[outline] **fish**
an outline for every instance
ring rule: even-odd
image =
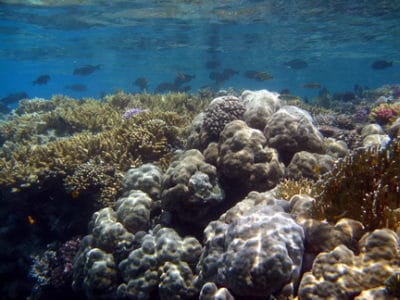
[[[176,87],[180,87],[183,83],[186,83],[190,81],[194,78],[195,78],[195,75],[187,74],[179,72],[176,76],[174,80],[174,84]]]
[[[17,92],[15,93],[11,93],[4,97],[0,99],[0,103],[4,105],[7,105],[15,103],[23,99],[25,99],[29,98],[28,94],[25,92]]]
[[[81,67],[73,69],[73,75],[86,76],[87,76],[100,69],[101,65],[86,65]]]
[[[314,89],[319,89],[321,88],[321,84],[316,82],[310,82],[308,83],[307,83],[302,86],[303,88]]]
[[[249,70],[251,71],[246,71],[244,74],[245,77],[250,79],[254,79],[258,81],[265,81],[273,79],[273,76],[270,74],[266,72],[255,71]]]
[[[43,85],[48,83],[48,81],[52,78],[48,75],[46,74],[38,76],[34,81],[32,81],[33,86],[34,85]]]
[[[144,77],[140,77],[138,78],[134,81],[134,85],[138,86],[139,87],[141,91],[147,90],[148,88],[148,80]]]
[[[227,68],[220,72],[214,71],[209,73],[209,78],[215,81],[217,85],[218,84],[221,83],[230,79],[233,75],[238,74],[238,72],[232,69],[228,68]]]
[[[308,66],[307,62],[301,59],[295,58],[297,59],[294,59],[284,63],[284,65],[288,67],[289,68],[296,70],[303,69],[307,67],[309,67]]]
[[[65,86],[65,88],[73,91],[78,92],[86,91],[87,89],[87,87],[85,85],[81,84],[71,84],[73,85],[69,85]]]
[[[391,60],[390,62],[385,60],[376,60],[371,64],[371,68],[376,70],[380,70],[388,68],[393,66],[393,62]]]
[[[155,93],[161,93],[169,91],[170,92],[175,92],[177,91],[176,86],[172,83],[166,82],[162,82],[164,83],[160,83],[155,89]]]
[[[220,61],[215,59],[210,59],[212,60],[208,60],[205,64],[205,67],[208,69],[214,69],[219,67],[220,65]]]

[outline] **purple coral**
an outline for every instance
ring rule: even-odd
[[[123,116],[125,119],[129,119],[134,116],[145,111],[145,110],[138,108],[130,108],[132,109],[128,109],[124,112]]]

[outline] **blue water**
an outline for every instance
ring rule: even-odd
[[[149,83],[148,91],[153,92],[156,86],[163,82],[171,82],[179,72],[197,76],[189,84],[193,93],[203,86],[210,86],[216,90],[232,87],[236,89],[267,89],[277,91],[288,88],[292,93],[305,97],[311,97],[319,92],[301,87],[308,82],[318,82],[333,92],[353,90],[355,84],[375,88],[385,84],[399,83],[400,73],[400,1],[312,1],[308,0],[292,1],[265,1],[261,0],[223,1],[178,0],[140,1],[50,1],[9,0],[0,2],[0,99],[11,93],[24,91],[31,97],[49,98],[54,94],[64,94],[76,97],[97,97],[121,89],[127,92],[140,92],[139,88],[132,83],[139,77],[146,77]],[[230,68],[238,72],[227,81],[217,84],[208,77],[211,71],[221,71],[226,68]],[[260,82],[243,76],[246,70],[263,71],[273,75],[274,79]],[[101,64],[101,68],[87,76],[72,75],[74,69],[88,64],[93,65]],[[295,58],[307,61],[308,67],[297,70],[289,68],[283,64]],[[380,70],[371,69],[371,64],[376,60],[393,61],[393,66]],[[33,86],[32,82],[41,74],[48,74],[52,79],[46,84]],[[71,91],[64,86],[82,84],[88,87],[86,91]],[[210,60],[219,62],[220,66],[215,69],[207,69],[205,63]]]

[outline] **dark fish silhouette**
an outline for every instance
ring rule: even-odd
[[[245,72],[244,75],[246,78],[253,79],[259,81],[265,81],[273,79],[273,76],[270,74],[266,72],[254,71],[250,70]]]
[[[134,82],[135,85],[139,87],[141,91],[147,90],[148,88],[148,80],[144,77],[141,77],[137,78]]]
[[[177,74],[174,80],[174,84],[176,87],[180,87],[181,85],[190,81],[194,78],[195,78],[195,75],[193,75],[182,73],[181,72]]]
[[[214,69],[220,66],[220,61],[215,59],[211,59],[213,60],[209,60],[205,63],[205,67],[208,69]]]
[[[225,68],[222,72],[218,72],[214,71],[209,73],[209,78],[215,81],[216,84],[219,84],[230,79],[233,75],[238,74],[238,72],[232,69],[228,68],[226,70]]]
[[[303,88],[314,89],[319,89],[321,88],[321,84],[319,83],[314,82],[310,82],[305,84],[304,83]]]
[[[87,87],[85,85],[81,84],[72,84],[74,85],[69,85],[65,86],[65,88],[73,91],[78,92],[86,91]]]
[[[172,83],[166,82],[164,82],[160,84],[155,88],[155,93],[159,93],[168,92],[175,92],[177,91],[176,86]]]
[[[73,75],[86,76],[91,74],[97,70],[99,70],[101,66],[102,65],[87,65],[74,69],[73,74]]]
[[[49,75],[45,74],[43,75],[41,75],[37,77],[33,82],[32,80],[32,84],[37,85],[43,85],[48,83],[48,81],[52,78]]]
[[[17,92],[15,93],[11,93],[8,95],[0,99],[0,103],[4,105],[7,105],[15,103],[19,101],[20,100],[29,98],[28,94],[25,92]]]
[[[371,64],[371,68],[377,70],[381,70],[386,68],[391,67],[393,66],[393,62],[391,60],[390,62],[385,60],[376,60]]]
[[[303,69],[309,66],[308,65],[304,60],[300,59],[294,59],[284,63],[284,65],[292,69],[299,70],[299,69]]]

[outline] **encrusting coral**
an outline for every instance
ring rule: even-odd
[[[352,218],[360,221],[370,230],[385,227],[395,229],[399,226],[400,216],[398,209],[400,205],[399,190],[400,192],[400,178],[399,174],[400,164],[400,144],[399,140],[393,140],[385,149],[381,149],[374,147],[357,149],[352,155],[346,157],[337,163],[331,172],[323,176],[321,180],[317,182],[313,189],[316,197],[316,216],[321,219],[325,218],[329,221],[334,221],[342,217]]]

